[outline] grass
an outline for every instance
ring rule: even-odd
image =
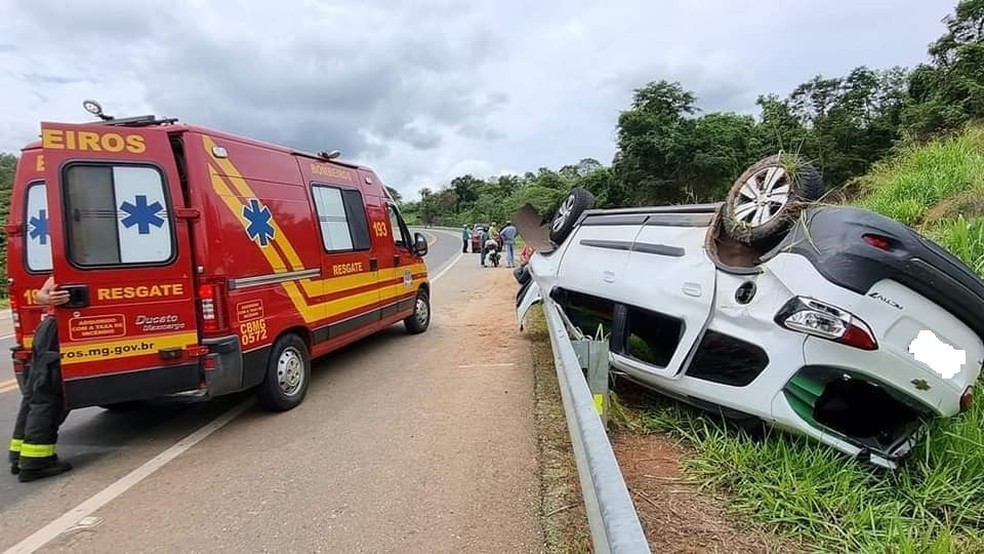
[[[984,402],[978,400],[968,413],[932,424],[928,439],[918,446],[911,460],[897,471],[885,471],[868,468],[815,441],[770,429],[763,437],[752,437],[710,415],[649,394],[640,402],[625,401],[615,424],[623,432],[647,433],[668,432],[686,438],[696,453],[684,462],[684,470],[703,487],[727,493],[732,510],[769,530],[808,542],[819,552],[984,552]],[[893,158],[878,164],[858,184],[862,194],[853,203],[904,222],[933,239],[984,277],[984,128],[970,128],[950,138],[919,147],[909,147]]]
[[[728,495],[731,510],[774,532],[810,543],[817,552],[984,552],[984,451],[984,412],[979,408],[963,418],[935,427],[927,444],[923,444],[907,466],[894,472],[877,470],[857,464],[831,448],[799,436],[768,429],[763,437],[752,437],[712,415],[657,397],[646,397],[645,402],[623,402],[615,426],[621,431],[641,433],[670,433],[688,440],[696,454],[683,461],[684,472],[703,487]]]

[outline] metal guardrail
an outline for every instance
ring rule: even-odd
[[[543,295],[542,304],[550,337],[562,397],[595,552],[633,553],[650,551],[647,540],[621,473],[602,420],[597,411],[579,359],[570,338],[564,318],[558,306],[548,295]]]

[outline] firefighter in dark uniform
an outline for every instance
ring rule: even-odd
[[[48,278],[37,296],[38,303],[47,306],[46,313],[34,334],[31,358],[23,370],[23,395],[9,451],[11,470],[22,483],[57,475],[71,469],[71,464],[58,458],[55,451],[59,427],[68,414],[64,404],[56,320],[54,316],[54,307],[69,301],[68,291],[57,290],[53,276]]]

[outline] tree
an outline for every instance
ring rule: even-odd
[[[0,222],[5,224],[8,220],[9,215],[10,197],[15,173],[18,160],[16,156],[6,153],[0,153]],[[7,269],[6,265],[7,253],[7,241],[6,232],[5,230],[0,233],[0,276],[3,284],[0,288],[0,296],[6,297]]]
[[[695,95],[677,83],[664,80],[650,83],[643,87],[635,90],[631,107],[619,115],[617,127],[617,151],[612,165],[617,177],[632,194],[633,200],[638,202],[657,201],[670,201],[680,199],[683,195],[677,178],[683,165],[688,161],[684,137],[692,132],[694,121],[688,117],[697,112]]]
[[[984,117],[984,28],[984,0],[962,0],[944,20],[948,30],[928,48],[932,63],[919,65],[913,72],[909,80],[908,98],[901,119],[906,132],[918,139],[930,138],[935,135],[952,131],[966,122]]]

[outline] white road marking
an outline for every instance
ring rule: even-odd
[[[463,254],[459,252],[455,258],[450,262],[436,275],[431,279],[431,283],[437,280],[446,274],[449,270],[453,268],[458,261],[463,257]]]
[[[12,338],[16,337],[15,336],[15,334],[10,334],[8,335],[0,336],[0,340],[4,340]]]
[[[198,443],[240,415],[255,402],[255,397],[251,397],[199,429],[120,479],[37,531],[6,551],[7,554],[33,552],[76,525],[81,521]]]
[[[239,416],[255,403],[255,397],[251,397],[212,421],[203,426],[128,474],[94,495],[7,550],[3,554],[32,553],[65,532],[80,524],[85,518],[90,516],[96,511],[154,473],[192,447]],[[432,278],[431,282],[436,281],[449,271],[463,255],[459,253],[442,271]]]

